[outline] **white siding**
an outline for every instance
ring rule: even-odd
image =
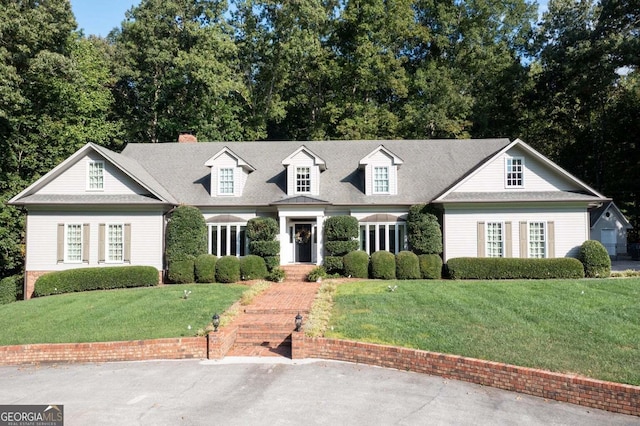
[[[617,243],[616,244],[616,254],[626,254],[627,250],[627,230],[613,209],[606,210],[611,213],[607,219],[605,212],[600,218],[591,230],[590,235],[590,239],[596,240],[602,242],[601,235],[603,229],[608,229],[615,230]]]
[[[92,153],[80,159],[52,181],[38,191],[38,194],[85,194],[89,193],[106,194],[144,194],[148,192],[125,174],[95,153]],[[99,161],[104,161],[104,189],[87,191],[87,175],[88,163],[90,160]]]
[[[483,168],[473,175],[453,192],[491,192],[516,191],[539,191],[576,190],[580,189],[575,183],[571,182],[565,177],[557,173],[541,162],[530,156],[524,151],[518,147],[514,147],[502,155],[497,157]],[[508,157],[524,157],[524,187],[518,188],[506,188],[505,181],[505,162]]]
[[[96,212],[58,212],[34,211],[29,213],[27,221],[27,252],[26,271],[50,271],[70,269],[81,267],[117,266],[117,264],[98,263],[98,231],[100,223],[131,223],[131,265],[153,266],[159,270],[163,270],[163,215],[161,211],[151,212],[114,212],[110,213]],[[89,263],[73,264],[57,263],[57,227],[58,223],[77,223],[90,225],[90,238]]]
[[[475,205],[468,207],[446,205],[445,209],[444,222],[444,252],[445,260],[458,257],[477,257],[477,222],[512,222],[512,257],[528,257],[526,253],[521,256],[519,244],[520,239],[519,222],[524,221],[535,221],[554,222],[555,257],[576,257],[580,246],[589,236],[589,217],[584,207],[545,207],[507,206],[502,207],[494,206],[484,206]]]
[[[302,195],[306,194],[296,194],[296,167],[310,167],[311,188],[311,192],[305,195],[319,195],[320,189],[320,173],[319,166],[315,165],[314,158],[305,152],[301,151],[291,158],[291,164],[287,168],[287,193],[289,196]]]

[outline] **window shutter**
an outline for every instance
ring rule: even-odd
[[[483,222],[478,222],[477,225],[477,256],[480,257],[485,257],[485,223]]]
[[[130,262],[131,260],[131,224],[127,222],[124,226],[124,262]]]
[[[545,257],[551,258],[555,258],[555,229],[554,222],[550,220],[547,224],[547,256]]]
[[[505,222],[505,233],[504,237],[505,241],[504,240],[505,248],[505,258],[509,258],[513,257],[512,242],[512,226],[511,222]]]
[[[527,235],[528,229],[526,220],[520,223],[519,228],[519,244],[520,258],[524,258],[528,257],[527,243],[528,239]]]
[[[105,224],[99,224],[99,233],[98,238],[99,236],[98,247],[98,262],[100,263],[104,263],[105,261]]]
[[[82,262],[89,263],[90,243],[90,224],[85,223],[83,226],[82,234],[83,238],[82,247]]]
[[[57,226],[57,262],[59,263],[63,263],[64,261],[64,231],[65,227],[63,223],[59,223]]]

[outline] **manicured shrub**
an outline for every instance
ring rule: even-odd
[[[442,274],[442,270],[443,262],[441,257],[437,254],[424,254],[418,256],[420,268],[421,276],[424,279],[440,279]]]
[[[310,282],[316,282],[327,277],[327,273],[324,267],[322,266],[318,266],[315,268],[308,274],[307,279]]]
[[[438,254],[442,252],[442,232],[437,217],[433,214],[428,212],[428,207],[424,205],[415,205],[410,208],[407,220],[407,233],[408,241],[412,251],[417,254]]]
[[[343,256],[324,256],[324,266],[326,271],[330,274],[334,274],[343,275],[344,271],[343,260]]]
[[[15,275],[4,278],[0,281],[0,305],[14,302],[21,298],[23,285],[23,275]]]
[[[358,244],[359,244],[357,240],[351,240],[347,241],[325,241],[325,249],[330,256],[343,256],[350,252],[358,249]]]
[[[396,256],[396,278],[401,280],[420,279],[421,277],[419,262],[418,256],[414,253],[409,251],[400,251]]]
[[[387,251],[382,250],[372,253],[370,260],[370,277],[376,279],[381,279],[388,280],[396,278],[396,263],[395,256]]]
[[[240,281],[240,263],[239,259],[235,256],[225,256],[218,259],[216,263],[216,281],[220,283],[234,283]]]
[[[280,266],[280,256],[278,255],[276,256],[265,256],[264,259],[266,266],[267,270],[270,272],[274,270],[276,268]]]
[[[279,255],[280,249],[280,241],[250,241],[249,243],[250,253],[262,257],[268,257],[275,256]]]
[[[578,258],[582,263],[584,268],[585,276],[589,278],[605,278],[610,276],[611,270],[611,259],[606,249],[601,242],[594,240],[587,240],[580,247]]]
[[[262,257],[255,255],[249,255],[244,257],[240,258],[240,271],[241,279],[245,280],[264,279],[267,275],[267,269],[265,261]]]
[[[201,283],[211,283],[215,282],[215,266],[218,258],[214,255],[208,254],[203,254],[198,256],[195,260],[195,276],[196,282]]]
[[[453,279],[546,279],[557,278],[572,279],[584,277],[584,271],[581,262],[573,258],[534,259],[514,258],[454,258],[447,261],[447,272],[449,277]]]
[[[270,271],[267,276],[266,279],[273,282],[282,282],[285,278],[285,272],[282,268],[278,267],[276,267]]]
[[[258,217],[250,219],[247,223],[247,229],[246,227],[247,237],[252,241],[273,241],[279,233],[279,227],[277,222],[274,218],[268,217]]]
[[[327,218],[324,223],[325,241],[350,241],[358,238],[359,226],[357,218],[351,216],[345,215],[343,216],[335,216]]]
[[[154,286],[158,284],[159,278],[158,270],[150,266],[124,266],[120,267],[81,268],[49,273],[38,278],[35,284],[34,293],[35,297],[55,294],[93,290],[135,287]]]
[[[195,256],[182,256],[179,258],[169,262],[167,274],[170,282],[180,284],[192,283],[195,282]]]
[[[182,205],[176,208],[172,214],[166,228],[166,246],[165,251],[167,263],[170,263],[175,260],[184,259],[184,256],[191,256],[196,257],[207,252],[207,243],[206,224],[200,210],[191,206]]]
[[[367,253],[360,250],[350,252],[343,257],[343,261],[344,275],[349,276],[356,278],[368,278],[369,261],[369,257]]]

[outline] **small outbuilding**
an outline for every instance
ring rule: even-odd
[[[600,207],[590,210],[590,224],[591,222],[590,235],[591,239],[600,241],[605,247],[612,258],[616,258],[618,255],[627,255],[627,231],[633,228],[630,223],[619,209],[613,201],[603,203]]]

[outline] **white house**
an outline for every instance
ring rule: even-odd
[[[612,202],[607,202],[590,211],[590,222],[591,226],[590,233],[590,239],[597,240],[603,244],[611,257],[615,257],[627,254],[627,231],[633,228],[632,226],[616,205]]]
[[[360,249],[370,253],[379,250],[397,252],[407,248],[406,218],[410,205],[433,202],[443,205],[444,260],[464,256],[541,257],[575,256],[581,243],[590,237],[589,209],[610,201],[519,140],[486,139],[478,140],[430,140],[237,142],[130,144],[119,154],[89,143],[9,201],[27,209],[25,295],[31,295],[36,278],[49,271],[104,265],[150,265],[163,272],[164,231],[168,213],[182,203],[200,208],[207,224],[209,252],[218,256],[231,255],[242,256],[249,252],[245,229],[248,220],[257,216],[271,216],[280,223],[281,263],[323,263],[323,223],[328,216],[353,215],[360,223]]]

